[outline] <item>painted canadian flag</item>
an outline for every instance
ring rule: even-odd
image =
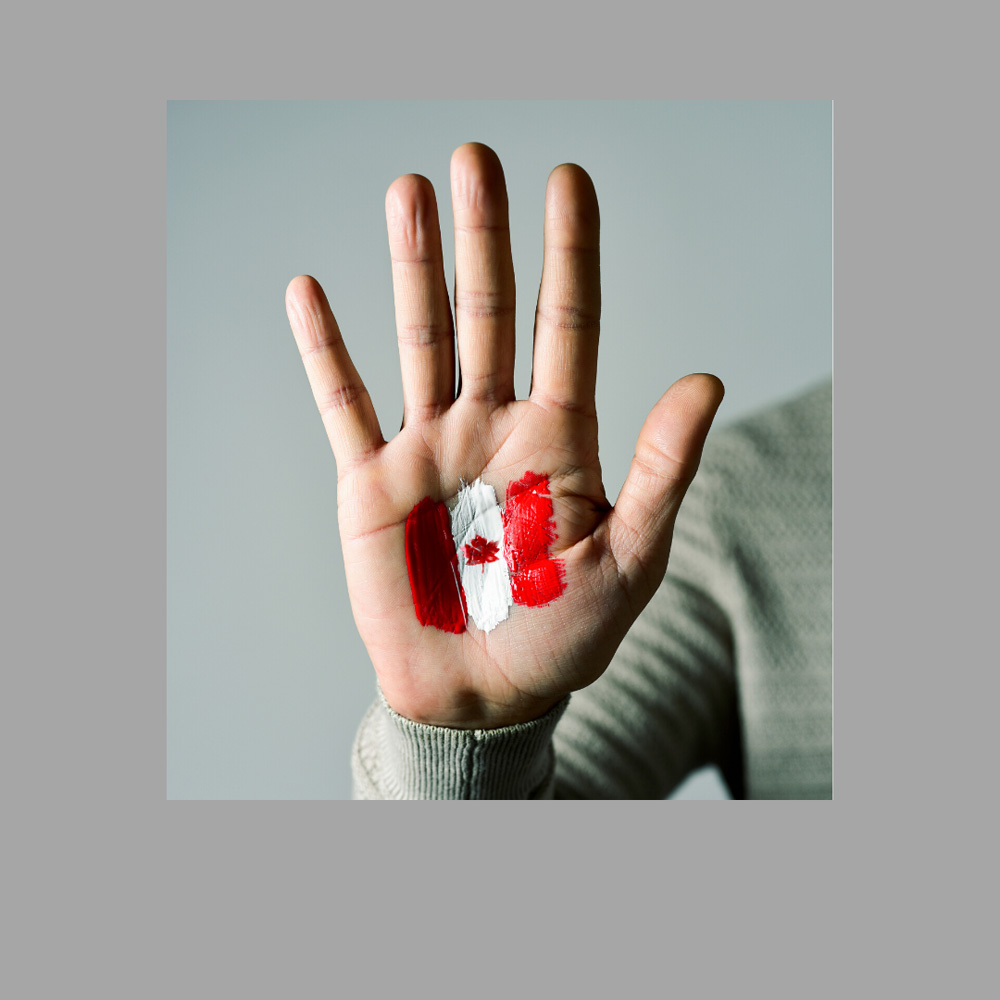
[[[406,559],[416,614],[420,622],[454,634],[464,632],[470,617],[481,630],[490,631],[507,618],[513,604],[534,607],[546,605],[565,591],[563,563],[551,556],[550,547],[556,536],[548,478],[529,471],[523,477],[508,484],[505,508],[500,509],[494,489],[480,480],[464,485],[450,504],[426,498],[413,508],[405,525]]]

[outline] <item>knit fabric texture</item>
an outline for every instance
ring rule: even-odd
[[[827,382],[798,397],[710,435],[699,471],[678,513],[666,578],[600,678],[532,723],[492,730],[456,730],[417,724],[398,715],[379,697],[363,719],[351,754],[355,798],[663,798],[700,766],[717,765],[734,798],[801,799],[832,798],[832,386]]]

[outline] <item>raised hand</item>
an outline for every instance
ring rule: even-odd
[[[536,312],[531,390],[526,400],[514,396],[515,295],[505,182],[499,159],[485,146],[467,143],[452,154],[451,181],[455,228],[454,329],[443,267],[437,207],[430,181],[414,174],[400,178],[389,188],[386,204],[404,404],[404,426],[386,443],[366,389],[351,360],[323,291],[313,277],[297,277],[287,287],[287,312],[337,463],[339,523],[352,610],[389,705],[411,720],[456,728],[492,728],[537,718],[566,694],[596,680],[664,576],[675,517],[723,394],[722,384],[712,375],[690,375],[674,384],[653,408],[640,433],[629,475],[613,508],[607,503],[599,465],[595,400],[600,303],[598,203],[590,178],[579,166],[564,164],[551,173],[546,191],[543,271]],[[458,390],[454,360],[456,331],[459,363]]]

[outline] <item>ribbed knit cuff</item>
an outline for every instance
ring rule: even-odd
[[[411,721],[395,712],[380,694],[362,723],[354,748],[355,796],[363,798],[407,799],[522,799],[551,797],[554,767],[552,734],[569,701],[568,696],[537,720],[498,729],[463,730],[432,726]]]

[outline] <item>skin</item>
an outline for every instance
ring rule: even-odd
[[[546,189],[543,268],[535,321],[531,391],[527,399],[514,398],[515,294],[504,174],[494,151],[471,142],[456,149],[450,164],[455,227],[454,325],[444,273],[435,193],[428,179],[417,175],[402,176],[388,189],[386,207],[404,402],[404,426],[386,443],[369,396],[352,362],[323,290],[314,278],[300,275],[288,285],[286,304],[292,330],[337,461],[339,523],[352,611],[387,701],[396,712],[418,722],[455,728],[493,728],[538,718],[568,693],[590,684],[602,674],[627,631],[663,580],[676,513],[698,466],[704,441],[725,390],[715,375],[693,374],[679,380],[659,400],[643,425],[628,476],[614,508],[606,501],[598,455],[595,391],[600,314],[599,213],[594,185],[582,167],[566,163],[552,170]],[[425,496],[447,501],[476,476],[494,487],[502,504],[507,483],[530,470],[549,475],[557,537],[551,552],[565,565],[566,591],[543,608],[512,607],[509,618],[488,634],[470,624],[459,636],[421,625],[416,619],[405,561],[404,528],[408,512]]]

